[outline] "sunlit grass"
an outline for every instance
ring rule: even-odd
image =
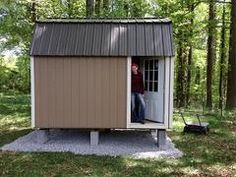
[[[127,156],[117,157],[85,155],[77,155],[70,153],[27,153],[5,152],[0,152],[0,176],[46,176],[44,177],[53,176],[118,176],[122,177],[129,176],[185,176],[236,176],[236,140],[235,136],[236,128],[236,124],[235,113],[225,112],[223,118],[215,113],[202,118],[202,120],[210,123],[210,132],[208,135],[192,134],[183,134],[183,130],[184,124],[181,118],[178,114],[174,114],[173,129],[168,134],[177,147],[185,153],[184,157],[177,159],[134,159]],[[31,131],[30,126],[30,100],[28,95],[16,95],[16,96],[0,94],[0,146],[10,142],[17,138],[26,134]],[[197,121],[196,116],[185,113],[188,121]]]

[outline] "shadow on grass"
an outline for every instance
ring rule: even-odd
[[[13,141],[19,137],[23,136],[27,134],[33,130],[31,129],[23,129],[21,130],[5,130],[1,131],[0,136],[0,147],[5,144],[7,144]]]
[[[87,156],[80,155],[76,155],[69,153],[11,153],[2,153],[0,156],[2,157],[0,161],[11,162],[5,166],[5,174],[17,175],[48,176],[95,176],[162,176],[219,176],[219,171],[215,170],[215,166],[212,164],[205,164],[201,162],[196,162],[189,160],[185,158],[175,159],[164,159],[154,160],[148,159],[142,160],[138,159],[134,159],[127,157],[113,157],[103,156],[85,155]],[[0,170],[4,167],[0,166]],[[22,168],[24,170],[17,171]],[[232,173],[229,170],[228,173]]]

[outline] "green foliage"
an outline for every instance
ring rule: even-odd
[[[37,17],[41,19],[50,18],[72,18],[85,17],[86,13],[85,5],[85,1],[83,0],[72,0],[68,1],[54,0],[42,0],[41,2],[36,4],[36,7]]]
[[[29,87],[30,89],[29,82],[29,57],[27,56],[23,56],[23,55],[16,59],[7,59],[1,58],[0,61],[0,79],[1,77],[0,84],[0,92],[13,92],[29,93]]]

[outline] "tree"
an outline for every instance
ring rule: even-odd
[[[96,16],[100,17],[98,16],[100,16],[101,6],[101,0],[96,0],[95,3],[95,12]]]
[[[226,47],[225,43],[226,29],[225,19],[226,13],[226,8],[225,4],[223,4],[222,19],[221,37],[220,52],[220,61],[219,65],[220,69],[219,88],[219,107],[222,111],[223,106],[224,94],[224,81],[226,78],[226,70],[225,66],[226,62],[225,63],[226,57]],[[225,3],[225,0],[224,1]]]
[[[86,0],[86,17],[93,17],[94,15],[94,0]]]
[[[229,109],[236,108],[236,1],[234,0],[232,0],[231,13],[231,20],[230,35],[230,39],[229,58],[229,63],[228,78],[227,91],[227,95],[226,108]]]
[[[216,43],[216,33],[215,29],[216,25],[215,26],[216,10],[216,5],[214,1],[215,0],[210,0],[209,7],[209,18],[208,31],[207,50],[207,88],[206,93],[207,91],[207,101],[206,106],[210,109],[212,109],[212,81],[213,69],[214,61],[216,57],[216,47],[215,49]]]

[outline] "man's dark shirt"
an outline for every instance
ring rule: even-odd
[[[143,77],[142,73],[138,71],[138,72],[137,74],[133,74],[133,71],[132,74],[132,78],[131,91],[133,92],[137,92],[143,94],[144,94],[144,90]]]

